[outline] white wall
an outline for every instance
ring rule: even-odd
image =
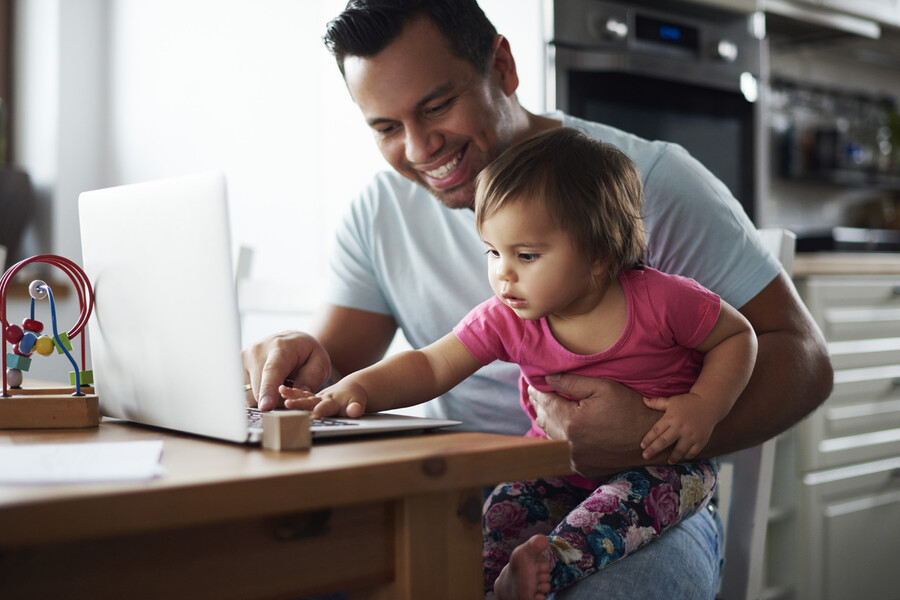
[[[29,254],[52,252],[80,261],[80,240],[77,227],[77,197],[81,191],[211,169],[224,170],[228,179],[234,244],[254,247],[250,306],[267,310],[245,318],[244,335],[247,342],[274,330],[303,327],[318,299],[314,282],[321,278],[335,224],[354,195],[377,170],[387,168],[321,39],[326,22],[341,11],[346,0],[30,0],[17,4],[17,157],[32,178],[38,195],[38,221],[28,241]],[[510,40],[521,73],[520,101],[531,110],[543,110],[543,55],[541,37],[541,0],[482,0],[484,11]]]
[[[255,246],[254,276],[265,278],[320,274],[333,227],[350,198],[377,170],[386,167],[321,40],[325,23],[342,9],[345,0],[30,0],[19,4],[17,59],[19,78],[18,154],[33,177],[45,204],[36,244],[40,250],[79,257],[76,202],[79,191],[208,169],[225,170],[230,185],[234,243]],[[529,107],[541,110],[540,0],[517,2],[486,0],[482,5],[501,31],[508,31],[522,71],[521,99]]]

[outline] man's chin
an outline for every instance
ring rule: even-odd
[[[429,193],[445,206],[452,209],[474,209],[474,189],[472,185],[460,184],[462,185],[444,190],[437,190],[427,186],[424,186]]]

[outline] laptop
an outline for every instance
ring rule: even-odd
[[[84,270],[94,290],[94,311],[88,324],[95,387],[104,416],[232,442],[255,443],[261,440],[262,429],[248,420],[241,358],[240,324],[233,269],[225,176],[211,172],[81,193],[78,199]],[[455,421],[383,413],[355,419],[331,419],[321,424],[314,421],[311,430],[313,438],[424,430],[461,424]]]

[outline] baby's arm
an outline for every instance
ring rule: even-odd
[[[734,308],[722,300],[719,316],[711,332],[696,349],[705,354],[701,370],[689,393],[668,398],[645,399],[645,404],[651,408],[665,411],[665,415],[651,428],[642,441],[643,457],[647,459],[675,444],[667,462],[671,464],[695,457],[706,444],[715,425],[725,417],[748,383],[755,363],[757,348],[757,340],[754,332],[748,321]]]
[[[399,353],[345,377],[335,384],[316,394],[283,386],[279,390],[285,400],[285,406],[291,409],[312,410],[314,418],[339,415],[355,418],[366,412],[375,412],[415,405],[427,401],[448,391],[483,366],[471,355],[455,334],[451,333],[423,349]]]

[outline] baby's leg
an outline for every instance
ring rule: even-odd
[[[485,575],[485,591],[489,592],[494,589],[494,584],[501,572],[509,564],[515,549],[536,535],[546,536],[565,515],[587,497],[591,491],[576,487],[560,477],[550,479],[508,483],[497,486],[485,503],[483,511],[483,552]]]
[[[553,591],[563,588],[633,553],[682,520],[691,516],[707,505],[718,477],[714,461],[694,461],[677,465],[643,468],[620,474],[601,484],[589,497],[570,512],[548,536],[555,559],[551,561],[551,587]]]

